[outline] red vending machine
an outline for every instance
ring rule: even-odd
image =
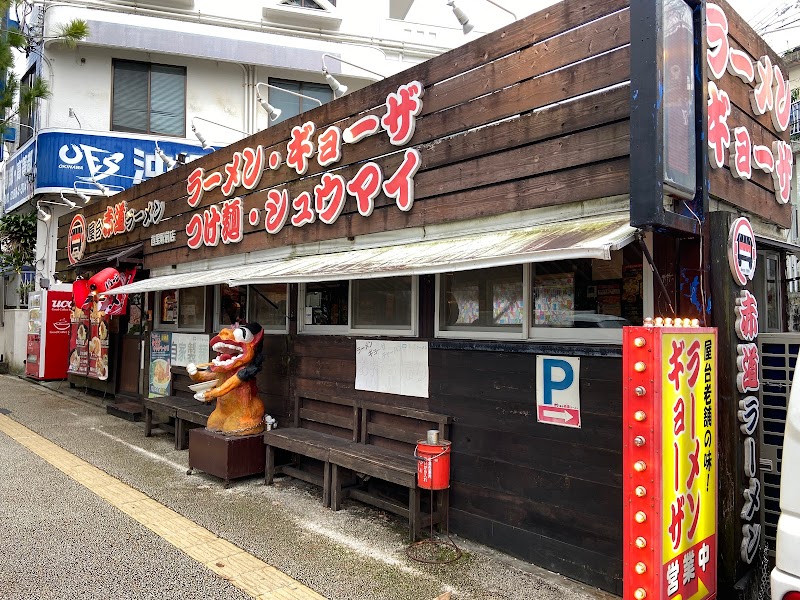
[[[70,336],[70,306],[72,298],[72,284],[57,284],[48,289],[31,293],[29,297],[29,310],[27,344],[26,373],[28,377],[43,380],[65,379],[67,375],[69,342]]]

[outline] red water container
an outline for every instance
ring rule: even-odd
[[[414,455],[417,459],[418,472],[417,481],[420,488],[432,490],[441,490],[449,488],[450,468],[450,458],[451,442],[444,440],[434,444],[429,444],[425,439],[417,442]]]

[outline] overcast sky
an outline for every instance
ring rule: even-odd
[[[765,31],[770,32],[762,34],[777,52],[781,53],[788,49],[800,46],[800,8],[798,0],[728,0],[729,4],[752,26],[760,33]],[[471,0],[457,0],[457,5],[467,13],[477,30],[471,36],[479,35],[479,31],[485,33],[503,26],[512,20],[512,16],[499,7],[504,7],[520,18],[556,3],[556,0]],[[446,26],[458,27],[458,23],[444,0],[417,0],[411,10],[424,11],[424,16],[420,22],[434,22]]]

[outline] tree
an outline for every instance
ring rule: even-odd
[[[37,100],[48,98],[51,94],[47,81],[37,76],[29,85],[20,86],[19,80],[14,72],[14,51],[23,52],[26,57],[35,54],[41,55],[44,41],[55,40],[71,48],[88,35],[88,25],[84,20],[76,19],[57,27],[54,36],[45,36],[42,27],[31,23],[29,18],[34,9],[33,0],[0,0],[0,14],[13,14],[19,26],[15,27],[11,24],[0,34],[0,70],[7,73],[5,87],[0,94],[0,127],[4,131],[11,120],[20,113],[26,113],[34,107]]]
[[[35,250],[37,234],[37,212],[27,214],[13,213],[0,216],[0,268],[3,272],[14,271],[18,274],[22,272],[23,267],[34,264],[35,258]]]

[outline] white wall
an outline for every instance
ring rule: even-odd
[[[27,309],[8,309],[4,311],[4,321],[5,325],[0,332],[3,338],[3,342],[5,359],[13,370],[24,370],[25,366],[24,362],[26,358],[27,340],[27,318],[28,314]]]

